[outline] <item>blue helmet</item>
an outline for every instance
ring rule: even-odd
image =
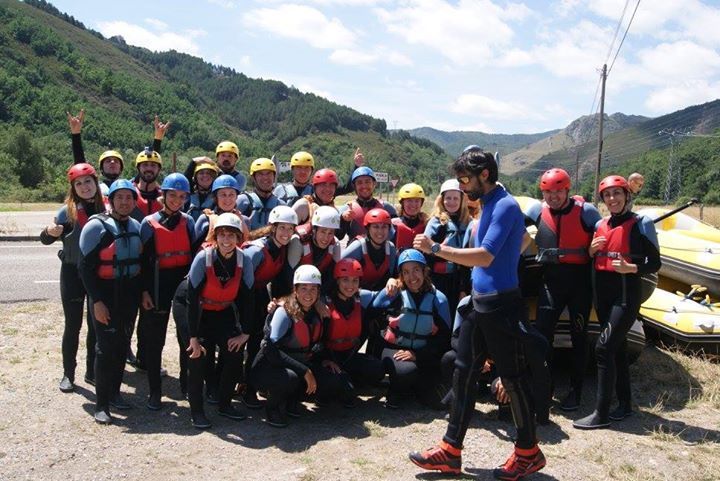
[[[361,176],[368,176],[372,178],[372,179],[376,181],[375,173],[370,167],[363,166],[354,170],[351,177],[351,182],[354,183],[357,178]]]
[[[218,190],[225,188],[233,188],[239,194],[241,190],[236,178],[228,174],[224,174],[219,176],[213,181],[212,188],[212,192],[213,194]]]
[[[170,190],[181,191],[190,194],[190,185],[188,180],[183,174],[179,173],[171,173],[164,179],[161,186],[161,190],[164,191]]]
[[[132,193],[134,199],[137,199],[138,194],[136,189],[133,183],[126,179],[118,179],[111,183],[108,193],[108,198],[112,199],[115,193],[119,190],[130,190]]]
[[[428,265],[424,255],[419,251],[415,249],[407,249],[402,251],[398,257],[397,264],[399,269],[402,264],[408,262],[417,262],[425,266]]]

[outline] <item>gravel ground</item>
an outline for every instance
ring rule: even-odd
[[[215,426],[209,431],[197,431],[190,426],[188,403],[180,398],[177,377],[177,346],[170,331],[163,361],[171,375],[164,380],[165,406],[161,412],[150,412],[143,406],[148,387],[145,375],[128,366],[123,391],[136,408],[125,412],[113,412],[115,424],[101,427],[93,422],[94,390],[80,380],[75,394],[62,394],[56,386],[61,376],[60,340],[62,332],[62,313],[58,303],[40,302],[20,304],[0,304],[0,404],[6,408],[0,420],[0,432],[5,441],[0,449],[0,479],[185,479],[316,480],[445,479],[442,475],[422,473],[407,460],[407,451],[428,447],[442,437],[446,423],[441,414],[411,403],[401,411],[384,410],[380,391],[368,393],[354,410],[334,406],[320,409],[308,402],[308,412],[286,429],[273,429],[262,422],[262,411],[250,411],[248,420],[237,422],[217,416],[213,407],[206,409]],[[649,347],[633,369],[635,397],[640,412],[610,430],[585,432],[572,429],[571,421],[591,409],[593,379],[589,379],[582,411],[568,416],[555,410],[551,425],[540,427],[538,434],[549,465],[529,479],[622,480],[692,479],[696,481],[720,479],[720,368],[716,363],[695,360]],[[493,406],[479,402],[463,451],[465,478],[492,479],[490,468],[504,461],[510,452],[513,429],[508,423],[496,420]],[[81,345],[79,365],[84,367],[84,351]],[[77,377],[81,380],[84,370],[80,366]]]

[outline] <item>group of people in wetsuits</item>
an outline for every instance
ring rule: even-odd
[[[639,309],[639,276],[660,268],[654,225],[630,212],[631,190],[623,177],[609,176],[600,183],[599,193],[612,214],[603,220],[592,205],[570,194],[570,177],[561,169],[550,169],[541,177],[542,207],[525,213],[499,182],[496,158],[477,146],[469,146],[452,165],[455,177],[442,183],[430,216],[422,210],[427,197],[422,185],[407,183],[398,190],[399,209],[374,197],[376,178],[359,149],[354,154],[355,169],[344,186],[331,168],[316,169],[314,156],[302,150],[291,157],[292,182],[278,185],[275,161],[260,157],[249,164],[250,187],[244,174],[235,168],[241,155],[237,145],[226,140],[217,145],[215,158],[194,158],[184,173],[171,172],[160,181],[162,139],[169,125],[156,119],[153,146],[136,155],[134,180],[122,179],[123,155],[111,150],[99,155],[98,172],[85,159],[80,136],[85,113],[74,116],[68,113],[75,163],[68,171],[69,195],[51,224],[40,233],[43,244],[62,239],[61,293],[65,317],[62,392],[74,391],[78,341],[85,304],[89,313],[85,381],[96,386],[95,420],[104,425],[112,422],[110,410],[131,408],[120,392],[125,364],[129,360],[147,371],[149,395],[145,405],[152,410],[162,410],[162,353],[172,312],[180,354],[180,388],[189,401],[193,427],[211,428],[204,404],[217,404],[217,414],[237,421],[246,418],[245,409],[265,408],[265,422],[274,427],[288,426],[288,418],[301,416],[306,401],[355,407],[358,387],[378,385],[387,377],[385,407],[400,409],[411,395],[427,406],[450,408],[448,430],[439,445],[409,457],[419,467],[453,473],[461,472],[461,451],[482,373],[492,369],[497,399],[509,404],[518,433],[513,455],[494,472],[499,479],[518,479],[546,465],[535,434],[536,423],[548,423],[553,386],[548,366],[555,323],[566,305],[570,311],[574,357],[570,392],[561,400],[560,409],[579,410],[587,348],[587,321],[594,291],[603,331],[595,348],[598,361],[598,401],[593,413],[574,422],[577,428],[602,428],[631,414],[630,384],[624,339]],[[521,254],[532,242],[525,226],[537,224],[537,260],[545,266],[535,326],[530,325],[519,286],[518,267]],[[356,198],[344,205],[335,205],[336,194],[353,192]],[[619,408],[609,411],[613,388],[618,392]],[[135,330],[138,340],[136,356],[129,345]],[[232,401],[235,393],[242,395],[242,404]]]

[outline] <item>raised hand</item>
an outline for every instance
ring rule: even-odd
[[[67,116],[68,123],[72,134],[80,134],[83,126],[85,112],[82,108],[77,116],[72,115],[70,112],[66,112]]]
[[[365,160],[364,156],[360,150],[359,146],[355,151],[354,156],[354,163],[356,167],[360,167],[364,165],[365,161]]]
[[[163,139],[171,123],[170,121],[164,123],[160,121],[159,116],[156,114],[154,118],[154,139],[161,140]]]

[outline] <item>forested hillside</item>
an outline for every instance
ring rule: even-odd
[[[125,44],[122,38],[106,39],[44,1],[0,0],[0,148],[0,199],[12,200],[59,200],[66,189],[63,172],[71,162],[70,139],[65,112],[87,111],[83,136],[87,158],[92,161],[109,146],[122,151],[126,158],[126,175],[131,175],[134,155],[152,140],[152,119],[155,114],[173,123],[162,147],[167,166],[172,154],[177,154],[180,169],[195,155],[211,154],[217,142],[228,138],[241,146],[241,165],[248,166],[252,158],[275,155],[285,161],[298,149],[312,152],[320,164],[336,168],[343,177],[350,172],[354,147],[361,147],[371,167],[404,181],[417,181],[430,186],[447,175],[445,168],[450,159],[437,145],[404,132],[388,133],[385,122],[276,81],[254,80],[229,68],[213,65],[191,56],[174,52],[155,53]]]

